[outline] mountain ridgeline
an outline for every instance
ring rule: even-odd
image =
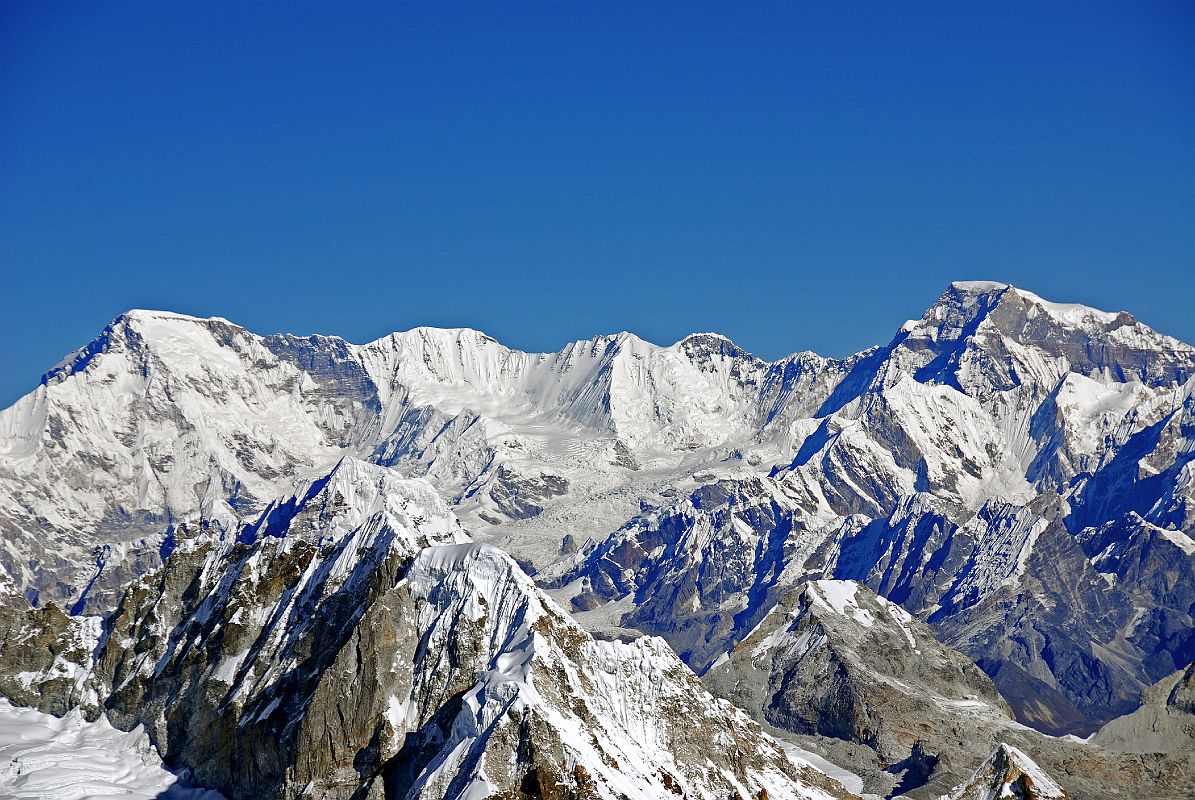
[[[1184,797],[1194,770],[1187,705],[1164,700],[1195,655],[1195,350],[1125,314],[1053,302],[1004,283],[958,282],[885,345],[839,360],[804,352],[767,363],[716,334],[697,334],[664,348],[625,333],[573,343],[556,353],[524,354],[475,331],[418,328],[359,346],[334,337],[258,336],[227,321],[143,310],[125,313],[0,416],[0,695],[57,714],[76,708],[126,729],[142,723],[167,763],[231,797],[760,797],[848,797],[855,793],[979,796],[993,780],[1074,797]],[[794,741],[855,771],[862,785],[849,789],[792,750]],[[1165,725],[1164,747],[1132,745],[1142,725]]]

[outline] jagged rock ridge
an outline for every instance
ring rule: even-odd
[[[795,763],[745,713],[710,695],[663,641],[645,636],[631,643],[595,640],[546,597],[506,553],[468,541],[450,511],[424,480],[405,480],[387,468],[344,459],[330,475],[310,482],[233,536],[202,535],[179,541],[163,567],[134,583],[109,621],[95,658],[79,665],[81,692],[59,683],[52,668],[26,678],[36,703],[47,708],[81,707],[128,729],[142,723],[170,765],[186,768],[195,781],[234,797],[352,797],[461,798],[507,796],[598,798],[727,797],[840,798],[849,794],[827,776]]]
[[[790,593],[732,650],[722,655],[704,675],[706,684],[775,728],[829,745],[828,755],[863,775],[866,792],[924,800],[932,800],[962,784],[993,749],[1009,745],[1031,754],[1076,798],[1183,797],[1195,771],[1178,749],[1172,756],[1145,747],[1133,753],[1122,747],[1103,749],[1073,739],[1049,737],[1016,722],[992,680],[965,656],[938,643],[931,629],[900,607],[853,581],[815,580]]]
[[[1000,744],[985,763],[981,765],[967,781],[950,794],[946,800],[996,800],[1009,797],[1021,800],[1068,800],[1068,794],[1026,755],[1016,748],[1005,744]]]

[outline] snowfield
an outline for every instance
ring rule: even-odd
[[[88,723],[77,710],[59,718],[30,709],[17,707],[0,698],[0,797],[16,800],[83,800],[118,797],[134,800],[157,798],[164,800],[225,800],[218,792],[180,786],[178,776],[166,769],[141,726],[129,732],[118,731],[103,718]]]

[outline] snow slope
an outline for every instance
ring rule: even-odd
[[[218,792],[184,787],[176,775],[165,768],[142,728],[126,732],[116,730],[104,719],[88,723],[77,710],[59,718],[30,709],[16,707],[0,698],[0,796],[14,800],[88,800],[121,796],[130,800],[224,800]]]

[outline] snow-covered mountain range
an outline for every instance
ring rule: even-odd
[[[1085,735],[1138,707],[1141,693],[1195,660],[1195,348],[1154,331],[1129,315],[1059,303],[1001,283],[961,282],[882,346],[839,360],[803,353],[766,363],[715,334],[697,334],[664,348],[625,333],[586,340],[545,355],[513,351],[477,331],[418,328],[359,346],[334,337],[257,336],[225,320],[137,310],[119,317],[0,417],[0,694],[59,714],[76,707],[125,727],[143,724],[166,761],[230,796],[292,796],[306,785],[331,798],[373,785],[380,796],[483,797],[534,779],[604,796],[844,796],[846,790],[763,734],[747,714],[775,730],[866,748],[868,791],[928,791],[972,774],[993,751],[990,737],[961,746],[912,732],[932,719],[999,718],[1008,746],[1031,750],[1073,796],[1099,796],[1100,775],[1127,762],[1049,744],[1051,736]],[[919,719],[859,723],[875,710],[844,715],[812,669],[842,669],[841,697],[867,697],[876,673],[902,684],[891,707]],[[909,666],[878,665],[858,625],[887,619],[892,642],[909,633]],[[1184,780],[1181,757],[1132,762],[1160,797]],[[719,744],[692,739],[679,720],[702,714]],[[369,674],[371,684],[342,701],[353,674]],[[343,745],[327,743],[335,726],[353,730]]]

